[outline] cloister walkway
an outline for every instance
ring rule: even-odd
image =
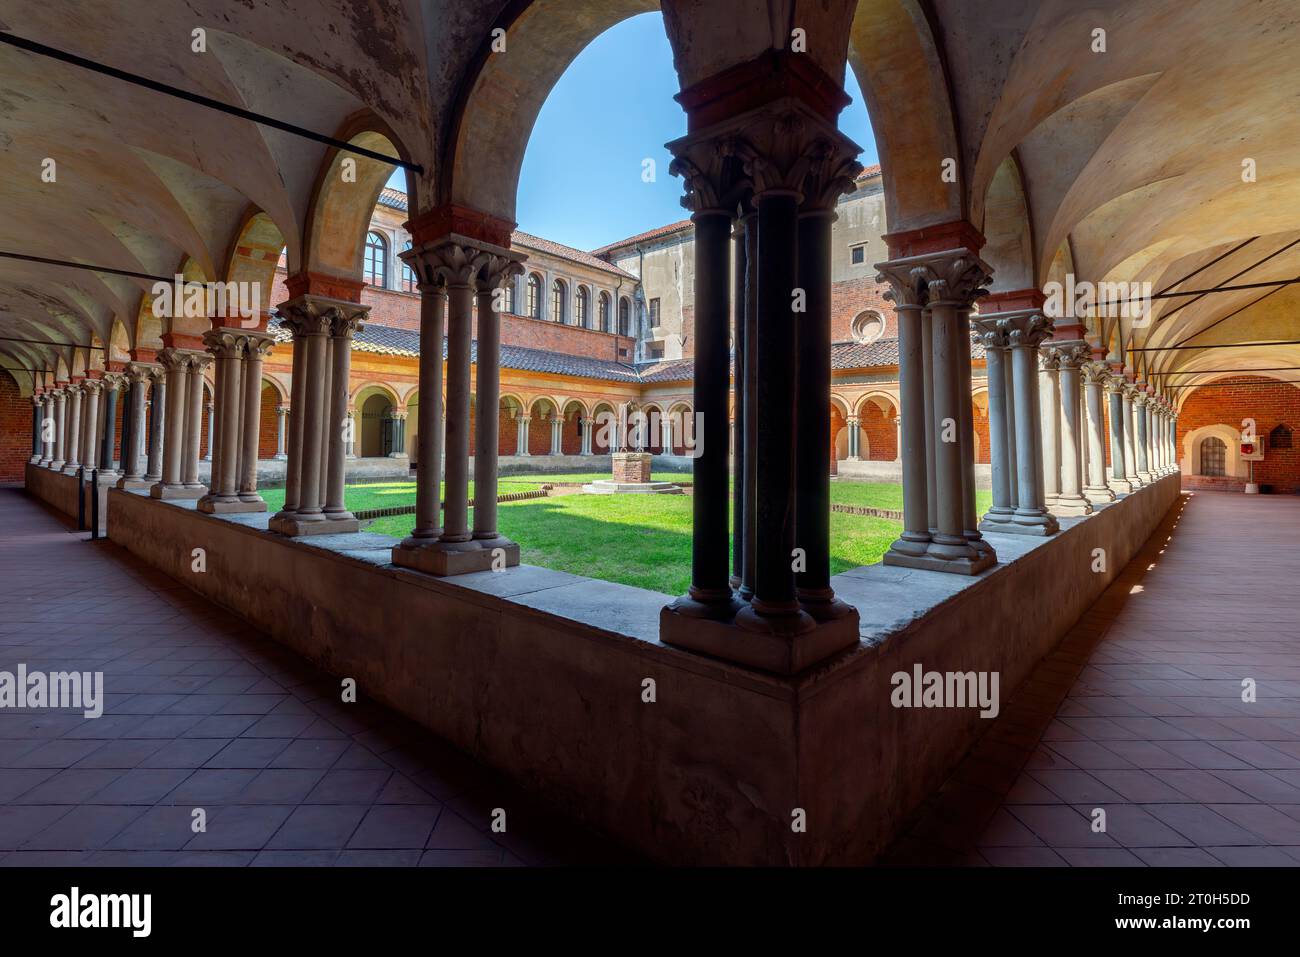
[[[887,857],[892,863],[962,863],[974,865],[1300,866],[1300,522],[1300,497],[1207,493],[1185,494],[1144,548],[998,716],[993,727]],[[1254,684],[1255,701],[1242,700],[1247,679]]]
[[[0,671],[103,671],[104,716],[88,721],[79,710],[0,710],[0,865],[504,865],[625,861],[610,845],[536,807],[512,788],[384,706],[342,702],[340,683],[177,583],[143,566],[123,550],[105,541],[89,542],[17,488],[0,488]],[[505,833],[491,831],[494,808],[506,809]],[[206,832],[192,829],[196,807],[206,812]]]

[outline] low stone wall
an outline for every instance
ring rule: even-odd
[[[856,461],[846,459],[836,462],[837,475],[842,479],[860,481],[885,482],[895,484],[902,484],[901,463],[897,461],[869,460],[860,460]],[[987,463],[974,465],[976,489],[991,489],[991,468]]]
[[[25,472],[25,487],[28,493],[75,522],[78,516],[78,493],[82,495],[84,502],[84,516],[87,530],[90,526],[93,505],[91,486],[89,482],[82,484],[76,475],[66,475],[28,462]],[[102,484],[99,489],[99,512],[101,533],[106,528],[107,486]]]
[[[938,786],[987,725],[972,709],[895,709],[890,704],[892,674],[920,662],[927,671],[998,671],[1003,702],[1098,596],[1151,532],[1179,492],[1174,475],[1087,518],[1062,520],[1063,532],[1051,539],[989,535],[1003,563],[976,578],[872,565],[834,577],[833,585],[862,615],[862,642],[854,651],[794,679],[780,679],[665,646],[658,641],[659,611],[669,596],[532,566],[439,579],[389,565],[390,538],[365,533],[291,540],[265,532],[266,515],[209,516],[187,502],[162,502],[116,489],[110,493],[109,536],[148,563],[236,613],[334,674],[355,678],[363,693],[388,704],[549,801],[662,862],[722,864],[854,864],[871,862],[925,796]],[[206,550],[206,572],[192,572],[193,548]],[[1106,552],[1105,572],[1091,571],[1098,547]],[[806,830],[791,827],[802,813]]]

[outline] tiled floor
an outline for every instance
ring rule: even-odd
[[[87,720],[80,711],[0,710],[0,865],[72,864],[335,865],[496,865],[629,862],[626,853],[536,806],[516,790],[383,706],[342,703],[339,683],[176,583],[145,568],[110,542],[89,542],[17,489],[0,488],[0,671],[103,671],[105,715]],[[505,809],[505,833],[492,832],[492,812]],[[206,831],[195,833],[195,809],[206,814]]]
[[[994,722],[994,726],[888,856],[892,863],[914,864],[948,862],[978,865],[1300,865],[1300,496],[1254,496],[1210,492],[1184,496],[1159,532]],[[1255,701],[1243,701],[1245,680],[1254,682]]]

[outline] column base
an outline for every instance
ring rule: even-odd
[[[53,460],[51,459],[41,459],[37,461],[38,467],[49,468]]]
[[[1117,498],[1121,498],[1133,492],[1136,488],[1126,479],[1118,478],[1110,479],[1109,487],[1115,494]]]
[[[255,507],[248,510],[251,511],[267,511],[267,505],[264,499],[256,492],[242,492],[238,494],[240,502]]]
[[[796,592],[801,609],[819,623],[834,621],[850,614],[856,614],[856,609],[836,596],[831,588],[812,590],[796,588]]]
[[[256,512],[266,511],[266,502],[246,502],[237,498],[232,500],[214,497],[204,497],[198,501],[198,510],[210,514],[222,514]]]
[[[79,472],[81,468],[80,464],[73,465],[67,465],[61,470],[64,475],[74,476]],[[150,483],[151,485],[156,483],[156,480]]]
[[[928,551],[919,555],[908,552],[896,551],[892,548],[880,560],[885,565],[913,568],[954,574],[977,575],[996,564],[996,556],[991,549],[987,552],[976,551],[975,556],[942,557]]]
[[[1002,530],[1007,533],[1048,537],[1059,532],[1060,528],[1055,516],[1045,511],[1037,510],[1017,511],[1012,522]]]
[[[38,455],[34,455],[29,458],[29,464],[39,464],[41,460],[41,456]]]
[[[1062,517],[1077,517],[1091,514],[1093,510],[1090,502],[1081,495],[1070,497],[1059,497],[1055,506],[1050,509],[1053,514]]]
[[[780,616],[760,615],[748,604],[741,603],[734,617],[725,619],[698,618],[683,612],[680,600],[662,608],[660,619],[660,640],[675,647],[712,656],[747,667],[783,675],[796,674],[843,651],[856,647],[859,642],[859,618],[857,610],[845,604],[846,613],[820,623],[804,611]]]
[[[55,460],[50,463],[49,468],[54,471],[61,472],[66,465],[66,461]]]
[[[1148,485],[1153,484],[1156,474],[1149,471],[1139,471],[1138,476],[1144,485]]]
[[[1140,476],[1135,474],[1126,476],[1126,480],[1129,484],[1132,490],[1136,490],[1146,486],[1149,483],[1142,480]]]
[[[1095,506],[1108,504],[1116,500],[1115,492],[1107,486],[1090,486],[1084,488],[1084,495],[1090,503]]]
[[[502,536],[490,539],[474,539],[464,542],[445,542],[439,539],[407,539],[392,548],[392,564],[442,577],[513,567],[520,565],[520,545]]]
[[[157,483],[150,487],[150,496],[157,499],[166,500],[196,500],[202,497],[206,490],[201,487],[196,489],[181,485],[168,485],[164,483]]]
[[[282,517],[278,515],[267,523],[269,529],[287,537],[306,537],[310,536],[354,533],[360,531],[360,521],[354,518],[332,520],[320,512],[308,513],[311,517],[304,517],[296,513],[291,513]]]
[[[127,490],[139,490],[151,488],[154,483],[144,477],[134,478],[128,476],[124,476],[117,481],[116,488]]]

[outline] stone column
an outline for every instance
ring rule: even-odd
[[[984,517],[980,527],[986,531],[998,532],[1006,530],[1012,525],[1015,509],[1011,497],[1011,487],[1016,480],[1010,456],[1010,447],[1014,437],[1008,433],[1007,407],[1009,402],[1007,390],[1006,366],[1008,361],[1008,323],[985,315],[972,320],[981,337],[985,350],[986,371],[988,382],[989,451],[992,489],[992,505]]]
[[[846,460],[851,461],[861,461],[860,447],[861,443],[861,421],[860,416],[851,414],[846,422],[848,452]]]
[[[276,452],[273,456],[274,460],[283,461],[287,459],[286,432],[287,419],[290,411],[288,406],[277,405],[275,410],[277,418],[277,429]]]
[[[261,407],[262,373],[265,357],[271,354],[275,340],[270,336],[251,333],[246,336],[243,379],[244,389],[241,423],[242,430],[239,469],[239,501],[249,511],[266,511],[267,506],[257,490]]]
[[[957,309],[957,325],[956,338],[958,373],[958,389],[961,412],[960,431],[962,474],[963,521],[965,537],[978,552],[993,554],[992,546],[984,541],[980,532],[974,469],[975,458],[974,443],[972,361],[971,335],[972,329],[970,318],[972,303]]]
[[[308,434],[307,402],[309,393],[317,404],[324,402],[319,355],[322,346],[310,344],[326,337],[329,326],[329,307],[334,301],[311,295],[302,295],[281,305],[282,326],[293,334],[292,358],[284,506],[268,520],[268,529],[286,535],[306,534],[307,526],[324,521],[319,511],[299,524],[297,520],[298,511],[310,501],[303,495],[303,474],[308,461],[306,453]],[[320,438],[318,433],[312,449],[316,480],[319,484]],[[317,352],[315,370],[311,368],[313,350]],[[310,500],[318,501],[318,483]]]
[[[970,417],[961,407],[970,402],[969,373],[961,368],[969,363],[969,311],[991,274],[988,265],[967,249],[959,248],[893,261],[879,267],[889,282],[900,320],[900,375],[904,424],[904,534],[883,557],[885,563],[974,575],[997,562],[992,547],[976,536],[979,530],[967,527],[967,518],[973,519],[973,444],[969,436],[963,439],[964,424]],[[927,337],[931,349],[929,423],[924,424],[925,435],[909,434],[908,424],[916,415],[908,409],[927,408],[923,395],[915,395],[915,381],[925,382],[924,356],[915,353],[910,329],[913,306],[927,310],[921,316],[922,345]],[[920,515],[908,516],[908,497],[917,498],[919,477],[910,474],[918,459],[927,464],[925,500],[930,499],[929,472],[933,471],[933,500],[926,519],[933,518],[933,527],[928,529],[929,540],[923,554],[911,554],[920,535]],[[919,437],[922,447],[918,456],[913,446]]]
[[[83,409],[83,419],[85,423],[82,447],[82,459],[85,464],[87,475],[94,469],[99,468],[99,430],[100,402],[104,384],[102,380],[94,379],[87,379],[83,386],[87,394],[87,403]]]
[[[500,568],[518,564],[518,548],[506,547],[498,537],[475,538],[468,517],[472,324],[475,290],[496,290],[509,264],[522,258],[502,247],[466,237],[456,236],[428,243],[411,252],[427,282],[445,281],[448,305],[445,420],[445,488],[442,527],[437,539],[410,538],[393,550],[393,562],[442,576]],[[436,431],[437,413],[425,407],[425,398],[442,394],[438,381],[425,381],[428,372],[422,358],[420,390],[421,451],[419,472],[424,476],[428,433]],[[488,336],[487,349],[491,351],[499,320],[490,296],[478,319]],[[497,379],[486,388],[499,390],[499,361],[486,357],[486,369],[479,369],[480,384],[485,376]],[[435,508],[439,478],[435,453],[433,469],[427,479]],[[435,321],[442,312],[431,305],[422,315],[422,339],[426,320]],[[495,463],[483,459],[489,487],[494,486]],[[487,413],[495,425],[497,401]],[[495,443],[485,456],[495,454]],[[425,510],[431,508],[427,492]]]
[[[204,403],[204,371],[211,361],[211,356],[197,352],[192,352],[187,355],[185,386],[188,392],[185,403],[185,431],[183,439],[182,466],[182,483],[198,499],[209,491],[199,480],[199,453],[201,445],[202,421],[201,413]]]
[[[499,556],[509,565],[519,564],[519,546],[500,535],[497,526],[499,420],[500,398],[500,313],[497,308],[498,291],[524,270],[518,257],[491,256],[485,260],[476,284],[478,310],[475,380],[477,416],[475,426],[473,539],[489,549],[502,549]],[[583,417],[580,428],[582,453],[590,455],[588,422]],[[594,291],[588,309],[597,308]]]
[[[54,423],[53,410],[54,405],[52,393],[45,393],[36,398],[40,412],[40,440],[41,450],[38,464],[42,467],[50,467],[55,457]]]
[[[1092,514],[1091,502],[1082,494],[1083,480],[1082,466],[1084,437],[1080,413],[1080,389],[1081,367],[1090,357],[1090,348],[1085,341],[1053,343],[1052,349],[1058,371],[1060,396],[1059,419],[1060,485],[1056,503],[1051,510],[1059,516],[1079,516]],[[1050,415],[1053,410],[1048,410],[1045,414]]]
[[[103,418],[102,431],[99,437],[99,460],[101,481],[115,478],[115,459],[117,404],[122,378],[121,373],[107,373],[104,378],[103,403]]]
[[[517,448],[516,455],[521,456],[529,456],[528,445],[528,433],[531,416],[524,411],[520,411],[515,417],[517,429],[516,437],[517,439]]]
[[[729,583],[733,589],[740,590],[744,587],[745,549],[747,523],[746,468],[746,404],[747,332],[746,313],[748,294],[748,253],[747,236],[753,217],[752,206],[741,205],[732,226],[732,350],[732,410],[731,421],[732,567]]]
[[[1060,416],[1061,402],[1059,384],[1059,364],[1055,352],[1044,350],[1039,355],[1040,368],[1039,377],[1039,407],[1042,426],[1041,451],[1043,466],[1043,503],[1050,510],[1054,510],[1060,493]]]
[[[881,272],[876,281],[891,284],[884,297],[894,302],[899,331],[900,425],[900,455],[902,463],[903,505],[903,531],[882,560],[885,564],[912,565],[923,563],[930,541],[927,428],[924,414],[926,406],[923,348],[923,314],[924,292],[920,289],[910,260],[878,265]]]
[[[351,340],[354,333],[363,327],[361,322],[369,308],[355,305],[349,309],[337,306],[332,310],[330,332],[331,341],[330,356],[332,367],[330,375],[325,444],[327,455],[325,506],[323,512],[331,533],[354,532],[360,530],[360,523],[345,505],[345,464],[348,397],[350,393],[350,368]]]
[[[592,421],[590,417],[584,415],[579,419],[581,439],[581,446],[580,455],[587,457],[593,455],[592,446]]]
[[[1015,412],[1018,482],[1017,505],[1013,521],[1019,532],[1047,536],[1059,531],[1058,521],[1047,510],[1044,498],[1043,478],[1045,474],[1042,456],[1042,412],[1038,404],[1041,394],[1039,346],[1052,330],[1052,322],[1039,310],[1027,310],[1010,314],[1014,317],[1008,336],[1011,349]],[[1058,415],[1053,408],[1051,414]]]
[[[345,445],[345,458],[351,460],[356,458],[356,411],[355,407],[349,407],[347,414],[348,427]]]
[[[441,532],[442,431],[440,425],[443,415],[443,356],[441,346],[421,349],[419,361],[418,415],[420,424],[417,460],[415,525],[410,535],[392,550],[394,564],[420,567],[410,553],[437,542]],[[418,277],[421,300],[420,336],[423,343],[443,343],[447,300],[445,280],[439,268],[441,259],[429,255],[423,250],[404,253],[403,257]]]
[[[1142,487],[1145,483],[1137,473],[1136,447],[1137,448],[1135,399],[1138,388],[1131,382],[1126,382],[1122,395],[1122,412],[1124,420],[1124,451],[1125,477],[1134,489]]]
[[[139,363],[130,363],[127,368],[129,407],[128,411],[130,423],[129,435],[123,434],[122,475],[117,484],[118,489],[145,489],[152,483],[146,480],[143,450],[146,427],[146,395],[153,367]]]
[[[63,470],[63,474],[74,475],[80,466],[80,440],[82,425],[82,416],[83,388],[78,385],[72,385],[68,390],[65,430],[66,461]]]
[[[53,458],[49,465],[50,470],[60,471],[66,466],[67,456],[67,439],[66,432],[67,410],[67,395],[65,389],[59,389],[54,393],[53,400],[54,438]]]
[[[1134,395],[1134,415],[1136,428],[1135,435],[1136,467],[1138,476],[1144,485],[1150,485],[1154,479],[1151,468],[1150,455],[1150,423],[1148,415],[1150,397],[1143,386],[1138,386]]]
[[[387,457],[396,458],[403,458],[407,457],[405,441],[405,423],[408,413],[403,409],[391,408],[388,414],[392,424],[391,429],[392,451],[389,452]]]
[[[144,478],[152,490],[152,485],[161,483],[163,474],[164,452],[168,404],[166,398],[166,369],[162,366],[150,367],[149,375],[150,389],[149,444],[147,470]]]
[[[238,508],[240,504],[238,496],[239,405],[242,398],[242,356],[246,341],[241,329],[217,327],[204,334],[204,341],[215,362],[213,400],[208,406],[208,454],[204,459],[212,462],[209,481],[210,491],[198,500],[198,510],[210,513]]]
[[[1105,410],[1103,394],[1104,387],[1109,378],[1109,370],[1103,361],[1092,361],[1082,364],[1081,371],[1084,379],[1087,422],[1088,462],[1087,480],[1083,494],[1094,506],[1107,504],[1115,500],[1115,494],[1106,481],[1105,438]]]
[[[1112,468],[1109,484],[1118,499],[1132,492],[1134,488],[1127,476],[1125,435],[1127,431],[1127,424],[1124,409],[1124,391],[1126,387],[1120,371],[1112,370],[1111,376],[1107,381],[1105,387],[1109,399],[1110,415],[1111,455]]]
[[[32,398],[33,415],[32,424],[32,454],[28,462],[32,464],[39,464],[43,456],[42,424],[43,418],[42,412],[44,403],[42,396],[36,393]],[[77,394],[75,385],[72,389],[72,394]]]
[[[548,454],[553,455],[560,455],[562,452],[562,431],[563,419],[557,414],[553,413],[548,420],[550,427],[550,449]]]

